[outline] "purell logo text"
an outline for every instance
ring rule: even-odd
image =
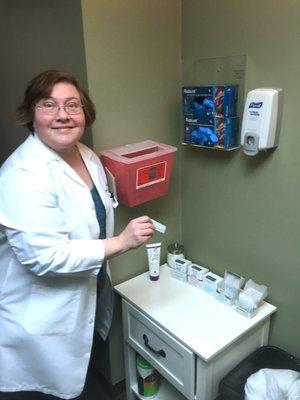
[[[195,94],[196,93],[196,89],[185,89],[187,88],[183,89],[183,93],[188,94]]]
[[[261,108],[263,104],[263,102],[252,102],[249,104],[249,108]]]
[[[250,115],[253,116],[258,116],[261,114],[257,111],[255,110],[251,110],[253,111],[250,111]]]
[[[189,123],[197,123],[197,119],[187,118],[184,120]]]

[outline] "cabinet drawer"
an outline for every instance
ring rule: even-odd
[[[140,354],[144,357],[168,380],[182,393],[189,399],[194,399],[194,385],[195,379],[194,375],[195,367],[195,358],[193,352],[188,349],[146,316],[123,299],[123,312],[124,338],[130,346],[131,346]]]

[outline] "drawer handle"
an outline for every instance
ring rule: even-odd
[[[145,346],[150,350],[157,355],[162,356],[164,359],[166,356],[166,354],[164,350],[155,350],[151,345],[150,347],[149,340],[146,334],[143,334],[143,338]]]

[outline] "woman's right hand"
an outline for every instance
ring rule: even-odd
[[[138,247],[148,241],[150,237],[154,234],[154,227],[150,217],[146,216],[142,216],[134,219],[130,221],[123,231],[117,236],[110,238],[104,239],[105,255],[106,259],[112,257],[115,255],[123,253],[127,251]]]
[[[144,216],[131,220],[124,230],[120,233],[119,238],[123,244],[125,251],[131,249],[138,247],[144,243],[152,236],[154,232],[154,228],[153,224],[151,220],[148,216]]]

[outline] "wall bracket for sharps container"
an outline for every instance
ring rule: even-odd
[[[128,144],[124,146],[102,151],[100,155],[104,165],[110,175],[114,178],[116,186],[118,202],[131,207],[141,204],[165,195],[168,190],[174,155],[178,148],[168,145],[149,140],[138,142],[139,143]]]
[[[252,156],[256,155],[261,150],[266,150],[278,146],[279,135],[281,124],[283,93],[282,88],[277,88],[258,88],[253,90],[248,93],[244,109],[241,136],[241,140],[245,154]]]

